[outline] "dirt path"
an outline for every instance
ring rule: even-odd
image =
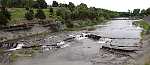
[[[137,65],[144,65],[146,63],[150,63],[150,38],[149,40],[150,36],[150,33],[149,35],[145,35],[143,41],[143,46],[142,50],[144,50],[139,53],[142,53],[135,58],[136,64]]]

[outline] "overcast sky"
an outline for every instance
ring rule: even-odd
[[[54,0],[57,1],[60,3],[60,2],[63,3],[73,2],[76,6],[77,5],[81,3],[86,3],[89,7],[92,6],[99,8],[101,8],[117,11],[128,11],[128,9],[132,10],[136,8],[144,9],[143,8],[145,9],[150,7],[150,0]],[[45,1],[49,4],[51,4],[53,0],[47,0]]]

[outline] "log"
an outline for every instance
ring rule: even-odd
[[[107,49],[117,51],[128,52],[132,52],[139,51],[141,50],[136,50],[130,49],[132,50],[121,49],[117,49],[104,46],[102,46],[103,49]]]
[[[141,47],[139,46],[119,46],[110,44],[111,46],[120,47]]]
[[[70,42],[74,40],[76,38],[74,37],[70,37],[72,38],[67,38],[62,41],[65,41]]]
[[[109,38],[112,39],[140,39],[138,38]]]
[[[46,47],[50,46],[58,48],[59,46],[57,44],[54,44],[50,45],[41,45],[29,46],[25,46],[21,47],[26,49],[27,48],[36,48],[37,47],[48,46]]]
[[[91,38],[95,40],[98,40],[103,37],[97,35],[91,34],[88,35],[84,36],[90,38]]]

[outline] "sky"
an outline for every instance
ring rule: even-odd
[[[150,7],[150,0],[54,0],[57,1],[60,3],[65,3],[72,2],[76,5],[81,4],[79,3],[84,3],[88,5],[88,7],[91,7],[102,8],[114,11],[125,12],[126,11],[127,13],[128,10],[132,10],[138,8],[142,9],[146,9]],[[53,4],[52,3],[53,0],[47,0],[45,1],[49,4]]]

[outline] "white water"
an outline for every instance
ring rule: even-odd
[[[24,44],[18,44],[16,48],[10,49],[7,51],[13,51],[17,50],[22,49],[22,46],[23,48]]]
[[[101,61],[108,62],[110,61],[115,64],[104,63],[100,63],[96,65],[121,65],[118,63],[123,61],[122,60],[126,57],[122,57],[116,58],[116,56],[111,55],[107,54],[103,57],[98,57],[100,56],[99,54],[104,52],[100,52],[101,44],[108,42],[111,42],[111,39],[105,38],[107,39],[102,39],[98,41],[95,42],[95,41],[88,39],[83,36],[77,35],[78,36],[71,35],[74,36],[77,41],[67,43],[65,42],[58,43],[61,44],[67,44],[59,50],[58,50],[51,54],[46,55],[46,53],[43,57],[43,55],[36,55],[31,58],[20,58],[11,65],[91,65],[95,64],[92,62],[103,62]],[[136,27],[137,26],[132,25],[133,20],[115,20],[111,21],[107,24],[100,28],[98,26],[97,29],[91,32],[92,33],[98,34],[98,35],[103,37],[118,38],[138,38],[136,39],[116,39],[112,41],[118,42],[115,44],[118,45],[127,45],[132,46],[139,42],[140,38],[141,29]]]

